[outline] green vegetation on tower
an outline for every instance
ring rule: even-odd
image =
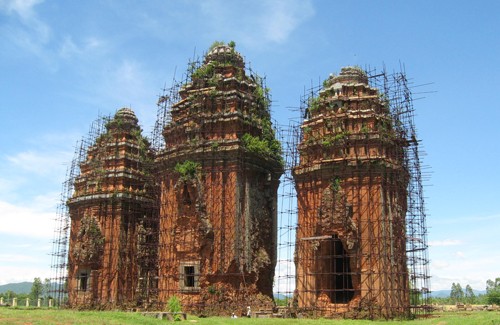
[[[187,160],[182,163],[177,163],[174,169],[175,172],[179,173],[182,180],[185,180],[194,179],[199,168],[200,168],[200,163],[189,160]]]

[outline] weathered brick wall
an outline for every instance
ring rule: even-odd
[[[358,317],[391,317],[408,311],[408,274],[406,269],[405,226],[407,174],[403,167],[402,149],[405,144],[392,129],[391,119],[385,103],[374,89],[368,87],[366,76],[359,68],[342,69],[341,74],[328,80],[317,98],[309,101],[309,117],[302,126],[304,136],[299,148],[301,155],[299,165],[294,170],[299,210],[296,249],[297,303],[300,308],[315,308],[325,315],[339,315]]]

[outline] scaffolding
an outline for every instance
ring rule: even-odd
[[[286,168],[281,186],[278,261],[275,295],[287,301],[289,311],[314,316],[340,316],[350,318],[388,318],[413,315],[425,315],[429,313],[429,296],[430,290],[427,249],[427,233],[420,159],[421,154],[413,117],[414,111],[409,83],[404,72],[391,73],[355,68],[343,68],[339,76],[331,75],[322,85],[311,87],[301,99],[300,121],[287,128],[289,136],[285,145]]]
[[[414,119],[415,110],[413,104],[413,98],[411,90],[411,83],[407,78],[406,73],[402,67],[401,72],[387,73],[384,68],[379,74],[376,70],[370,71],[370,82],[375,87],[384,90],[385,97],[389,100],[391,114],[394,121],[396,130],[402,135],[406,142],[404,153],[404,166],[409,174],[407,190],[406,226],[406,251],[410,285],[410,304],[412,313],[419,315],[426,315],[430,313],[430,281],[427,233],[426,213],[423,186],[427,176],[422,170],[421,156],[424,154],[418,137]]]
[[[73,196],[76,177],[80,174],[80,164],[84,162],[86,158],[88,149],[105,130],[105,125],[109,120],[109,116],[99,116],[91,125],[87,136],[82,138],[76,145],[73,159],[67,169],[65,181],[63,182],[60,200],[57,207],[52,245],[51,262],[52,275],[51,279],[51,295],[55,300],[56,306],[61,306],[67,304],[67,288],[66,290],[69,241],[69,235],[71,223],[67,201]]]
[[[269,93],[264,80],[244,64],[243,58],[230,46],[221,45],[213,48],[202,59],[191,60],[182,81],[174,83],[159,114],[166,114],[168,122],[160,127],[166,145],[157,154],[162,196],[160,210],[159,241],[159,301],[165,303],[173,296],[178,297],[186,310],[208,315],[215,314],[246,313],[246,307],[272,309],[272,282],[276,260],[276,193],[281,173],[281,149],[275,138],[276,131],[272,127]]]
[[[59,304],[74,307],[164,309],[173,297],[179,298],[184,310],[202,315],[246,314],[248,307],[257,315],[387,318],[428,313],[429,283],[425,214],[419,144],[414,123],[411,91],[404,72],[390,74],[369,69],[349,68],[308,91],[302,98],[297,117],[284,126],[271,119],[271,100],[265,80],[245,65],[243,58],[232,46],[217,44],[201,58],[192,59],[180,81],[173,79],[171,88],[164,88],[157,102],[157,119],[148,141],[142,134],[132,110],[122,109],[113,117],[99,118],[77,148],[64,184],[56,222],[52,264],[54,294]],[[81,253],[81,241],[91,252]],[[93,239],[87,234],[98,228]]]

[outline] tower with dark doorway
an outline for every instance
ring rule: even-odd
[[[325,316],[340,315],[348,317],[393,317],[409,311],[409,282],[406,264],[406,251],[405,222],[409,174],[404,165],[404,149],[407,145],[406,140],[398,134],[390,113],[388,100],[376,89],[369,87],[367,74],[358,67],[348,67],[342,69],[338,76],[332,76],[324,82],[318,96],[309,98],[307,105],[307,115],[301,127],[303,136],[299,147],[300,161],[293,171],[298,200],[298,223],[295,252],[296,276],[296,300],[299,308],[313,308]]]

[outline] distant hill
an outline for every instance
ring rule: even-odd
[[[447,298],[450,296],[451,290],[437,290],[432,292],[431,293],[431,297],[440,298]],[[484,290],[473,290],[475,295],[477,296],[481,294],[486,294],[486,291]]]
[[[290,298],[290,296],[279,293],[273,293],[274,299],[278,299],[283,300],[287,298]]]
[[[10,290],[17,294],[28,294],[31,292],[32,282],[22,282],[20,283],[13,283],[2,285],[0,285],[0,293],[4,293]]]
[[[430,297],[441,298],[446,298],[450,296],[450,294],[451,290],[435,290],[437,291],[432,291],[430,295],[432,296]]]

